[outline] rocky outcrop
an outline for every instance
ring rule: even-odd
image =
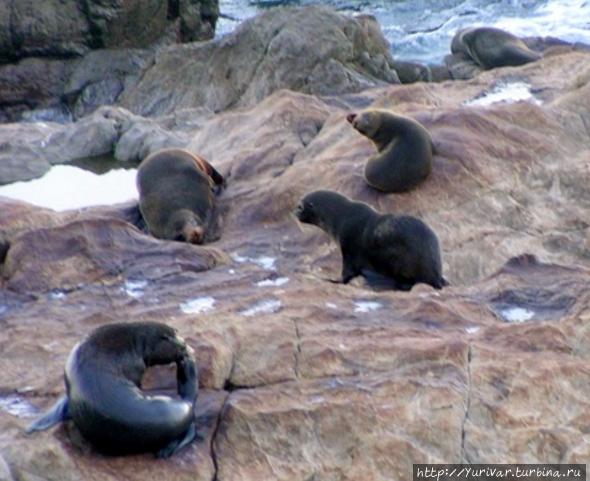
[[[72,124],[60,124],[52,122],[38,122],[6,124],[0,130],[0,185],[33,179],[46,173],[52,165],[67,163],[72,160],[111,154],[121,161],[138,162],[154,151],[169,147],[184,147],[189,141],[190,137],[186,131],[199,124],[199,118],[206,118],[210,113],[201,110],[180,112],[176,115],[153,120],[133,115],[124,109],[111,107],[101,107],[92,114]]]
[[[312,95],[279,89],[260,101],[217,114],[205,109],[178,111],[149,120],[119,108],[103,108],[85,121],[114,133],[109,147],[132,159],[160,133],[186,141],[189,149],[206,157],[228,180],[218,202],[224,218],[221,240],[201,247],[154,239],[143,234],[137,205],[130,204],[59,213],[0,198],[0,353],[0,479],[113,480],[117,479],[290,480],[328,479],[411,480],[413,463],[482,463],[491,462],[586,463],[590,456],[587,438],[590,359],[590,200],[588,196],[590,145],[590,53],[556,51],[524,67],[489,70],[468,81],[385,86],[346,95]],[[170,460],[155,460],[149,455],[107,459],[94,451],[70,423],[29,437],[23,428],[63,392],[63,365],[72,346],[98,325],[125,320],[153,320],[173,325],[196,351],[201,388],[196,413],[201,438]],[[299,225],[290,213],[303,194],[318,188],[334,189],[385,212],[414,214],[427,222],[440,237],[445,275],[452,285],[439,291],[419,284],[409,292],[376,291],[359,279],[346,286],[327,282],[338,275],[341,255],[333,241],[317,228]],[[410,193],[385,195],[370,189],[362,179],[364,163],[375,147],[347,124],[346,113],[370,106],[389,109],[416,119],[430,130],[435,149],[433,173],[424,184]],[[490,102],[513,84],[529,93],[527,101]],[[155,373],[146,386],[170,389],[170,372]],[[59,126],[34,124],[38,138]]]
[[[62,58],[82,55],[91,49],[102,48],[140,48],[149,46],[164,35],[170,23],[176,21],[179,29],[178,41],[191,41],[212,38],[218,14],[218,3],[214,0],[93,0],[81,2],[73,0],[7,0],[0,8],[0,60],[11,61],[25,57],[41,57]]]
[[[190,42],[213,38],[218,12],[218,0],[91,0],[82,2],[74,0],[6,0],[0,6],[0,123],[19,120],[30,111],[45,110],[33,114],[36,118],[59,119],[61,110],[70,110],[76,118],[92,112],[99,106],[114,103],[124,89],[134,82],[153,56],[153,51],[147,50],[157,43]]]
[[[309,7],[304,9],[282,8],[273,9],[243,23],[236,31],[217,41],[169,48],[162,51],[156,56],[154,65],[147,70],[139,83],[121,96],[120,104],[137,114],[149,116],[167,114],[179,107],[206,107],[214,111],[226,110],[231,107],[253,105],[277,90],[284,88],[311,94],[344,94],[400,81],[390,66],[391,56],[388,45],[383,37],[374,18],[366,16],[350,18],[323,7]]]

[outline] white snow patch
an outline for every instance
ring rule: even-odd
[[[370,301],[358,301],[354,303],[354,312],[366,313],[372,311],[379,310],[382,306],[382,304],[378,302]]]
[[[64,291],[57,289],[50,292],[49,297],[52,300],[58,300],[63,299],[66,297],[66,293]]]
[[[256,285],[260,287],[278,287],[283,285],[289,282],[289,278],[287,277],[279,277],[275,279],[267,279],[257,282]]]
[[[533,318],[535,314],[535,312],[525,308],[519,307],[509,307],[501,310],[500,312],[502,316],[506,321],[516,323],[520,323],[525,322]]]
[[[0,409],[14,416],[24,418],[33,417],[37,416],[38,410],[29,402],[21,397],[17,395],[9,395],[0,397]]]
[[[233,260],[239,263],[251,263],[257,265],[262,268],[268,270],[275,270],[276,258],[267,256],[251,257],[242,256],[237,253],[233,253],[232,256]]]
[[[189,300],[184,303],[180,304],[180,308],[183,313],[188,314],[196,314],[206,312],[212,310],[215,303],[216,302],[214,298],[210,296],[201,297]]]
[[[126,280],[124,287],[125,292],[131,297],[138,299],[144,295],[144,290],[148,284],[147,280]]]
[[[471,106],[488,106],[493,104],[502,102],[507,103],[512,103],[520,101],[529,101],[540,106],[541,101],[534,96],[531,91],[531,85],[521,81],[515,81],[517,82],[500,83],[490,90],[475,98],[464,102],[464,105]]]
[[[255,304],[247,310],[240,312],[244,316],[249,317],[253,316],[257,314],[272,313],[276,312],[280,309],[282,304],[280,300],[272,299],[261,301]]]

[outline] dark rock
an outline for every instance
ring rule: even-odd
[[[57,104],[70,75],[73,71],[75,62],[66,60],[54,60],[39,58],[28,58],[14,64],[0,65],[0,114],[4,117],[3,121],[11,122],[20,120],[24,111],[37,109],[49,108]],[[9,107],[21,105],[20,109],[13,110]]]

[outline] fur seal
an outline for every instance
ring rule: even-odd
[[[451,53],[456,54],[462,54],[470,58],[484,69],[506,66],[517,66],[538,60],[543,56],[539,53],[531,50],[521,39],[510,33],[500,29],[491,27],[473,27],[459,30],[453,38],[451,44]]]
[[[414,284],[422,282],[439,289],[448,284],[442,276],[441,261],[439,243],[436,235],[422,220],[409,216],[381,215],[365,203],[353,201],[342,195],[332,191],[319,190],[306,195],[297,206],[295,214],[300,221],[318,226],[340,244],[343,262],[341,280],[345,284],[358,275],[362,275],[370,281],[387,279],[390,287],[401,290],[410,290]]]
[[[158,238],[200,244],[207,240],[208,229],[214,223],[215,203],[214,188],[223,186],[225,180],[206,160],[183,149],[164,149],[151,154],[140,164],[136,178],[139,195],[139,206],[143,217],[151,234]]]
[[[60,422],[72,419],[84,437],[100,451],[106,454],[117,455],[144,452],[155,452],[158,457],[168,457],[194,440],[196,432],[193,408],[197,397],[198,386],[197,371],[191,350],[172,328],[164,324],[153,322],[115,323],[101,326],[73,348],[67,360],[65,368],[66,395],[61,397],[51,409],[27,428],[27,433],[47,429]],[[180,399],[174,399],[167,396],[148,396],[139,389],[141,379],[148,366],[175,363],[177,367],[177,389]]]
[[[431,137],[427,130],[415,120],[395,114],[386,110],[370,109],[357,113],[351,113],[347,115],[347,121],[359,132],[370,139],[376,146],[378,153],[369,158],[366,164],[364,174],[366,182],[373,188],[388,193],[397,193],[407,191],[415,187],[426,179],[432,170],[432,162],[433,150]]]

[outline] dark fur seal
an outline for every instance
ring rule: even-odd
[[[412,119],[394,114],[384,110],[371,109],[356,114],[351,112],[346,118],[356,130],[373,141],[379,153],[369,158],[365,167],[365,179],[370,186],[383,192],[392,193],[407,191],[415,187],[426,179],[432,170],[432,158],[433,154],[432,141],[429,133],[422,125]]]
[[[84,437],[103,453],[114,455],[147,452],[156,452],[159,457],[168,457],[188,444],[196,437],[196,433],[193,408],[197,397],[198,382],[195,362],[189,348],[171,327],[159,323],[145,322],[141,323],[115,323],[101,326],[74,347],[67,360],[65,370],[66,394],[42,417],[28,427],[27,432],[45,430],[62,421],[72,419]],[[147,396],[139,388],[145,369],[151,365],[177,363],[177,389],[180,399],[174,399],[167,396]]]
[[[490,27],[473,27],[458,31],[452,39],[451,50],[452,54],[464,54],[484,69],[506,66],[517,66],[538,60],[542,57],[540,53],[533,51],[519,38],[501,29]]]
[[[436,234],[422,221],[410,216],[381,215],[365,203],[353,201],[335,192],[329,191],[316,191],[305,196],[299,204],[295,213],[301,222],[316,225],[333,237],[340,245],[343,261],[341,282],[347,283],[356,276],[363,275],[369,280],[387,278],[391,287],[401,290],[410,290],[413,285],[420,282],[428,284],[439,289],[448,283],[443,279],[439,244]]]
[[[137,177],[140,210],[151,234],[158,238],[200,244],[207,240],[208,229],[214,223],[215,203],[214,188],[224,184],[223,177],[204,159],[182,149],[164,149],[151,154],[139,166]]]

